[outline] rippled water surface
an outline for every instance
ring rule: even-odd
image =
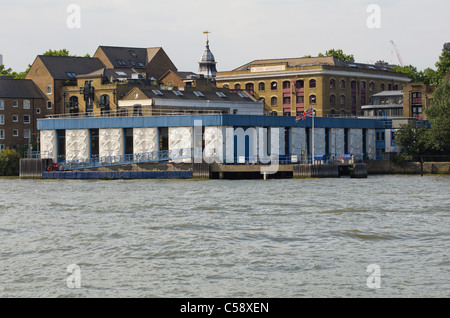
[[[0,179],[0,297],[290,297],[450,297],[450,176],[373,176],[362,180],[355,179],[204,181],[171,180],[59,181]],[[81,271],[81,289],[72,289],[67,287],[67,266],[76,263]],[[372,264],[379,265],[381,282],[377,289],[369,289],[367,267]]]

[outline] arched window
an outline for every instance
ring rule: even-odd
[[[345,97],[346,96],[342,95],[340,97],[340,105],[345,105]]]
[[[241,89],[241,85],[239,84],[235,84],[234,89],[236,90],[240,90]]]
[[[335,79],[331,79],[330,82],[330,89],[335,89],[336,85],[336,83]]]
[[[260,92],[261,91],[265,91],[265,83],[264,82],[260,82],[258,86]]]
[[[283,89],[289,89],[291,84],[291,82],[289,81],[283,81]]]
[[[346,85],[345,80],[341,80],[340,83],[340,89],[345,89]]]
[[[252,83],[247,83],[245,86],[245,90],[249,92],[253,92],[254,90],[254,84]]]
[[[50,85],[49,84],[46,88],[46,92],[48,95],[52,94],[52,86]]]
[[[278,82],[275,81],[271,82],[271,90],[277,90],[277,83]]]
[[[272,97],[271,100],[271,106],[277,106],[277,97]]]
[[[309,88],[316,88],[316,81],[315,79],[311,79],[309,82]]]
[[[336,103],[336,97],[333,93],[331,96],[330,94],[330,105],[335,105]]]
[[[330,110],[330,115],[333,115],[334,117],[335,113],[335,110],[331,109],[333,110]]]
[[[304,88],[304,81],[302,80],[297,80],[295,85],[297,89]]]
[[[369,85],[369,89],[370,91],[374,91],[375,87],[375,83],[374,82],[370,82]]]
[[[229,88],[229,84],[224,84],[223,87],[224,88],[228,89]]]
[[[315,105],[317,103],[316,96],[317,95],[310,95],[309,100],[310,100],[310,104],[313,105]]]
[[[356,89],[357,87],[357,82],[356,81],[352,81],[351,83],[351,87],[352,89]]]
[[[385,89],[385,85],[383,82],[381,85],[381,91],[384,91]]]

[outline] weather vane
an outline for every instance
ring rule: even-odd
[[[204,31],[203,34],[206,34],[207,40],[207,44],[209,44],[209,35],[211,32],[207,30],[208,31]]]

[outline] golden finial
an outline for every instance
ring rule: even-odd
[[[209,45],[209,35],[211,32],[207,30],[208,31],[204,31],[203,34],[206,34],[207,39],[206,43],[207,41],[207,45]]]

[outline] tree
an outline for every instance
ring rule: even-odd
[[[405,74],[407,74],[413,83],[417,83],[421,82],[422,83],[429,84],[431,83],[433,78],[434,78],[434,70],[430,69],[428,69],[424,71],[420,71],[415,67],[411,65],[407,65],[409,66],[393,66],[392,69],[397,72]]]
[[[407,124],[401,125],[400,129],[396,131],[395,136],[395,141],[396,145],[400,148],[402,153],[408,156],[412,157],[421,156],[429,152],[428,132],[428,128],[424,126],[418,126],[413,123]]]
[[[50,49],[43,54],[45,56],[62,56],[67,57],[76,56],[74,55],[70,55],[69,51],[66,49],[56,50],[52,50]]]
[[[21,158],[20,154],[16,151],[12,149],[4,149],[0,151],[0,176],[17,176],[19,172],[19,163]]]
[[[436,67],[436,77],[434,83],[434,84],[439,85],[439,84],[444,78],[450,70],[450,52],[449,52],[445,49],[444,49],[438,60],[435,65]]]
[[[445,78],[440,81],[433,94],[433,99],[429,107],[424,110],[431,125],[429,143],[431,148],[437,151],[443,152],[446,154],[450,154],[450,79]]]
[[[345,54],[341,49],[336,50],[334,49],[330,49],[323,54],[323,53],[319,53],[318,57],[322,57],[329,56],[334,57],[342,61],[350,63],[354,62],[354,56]]]

